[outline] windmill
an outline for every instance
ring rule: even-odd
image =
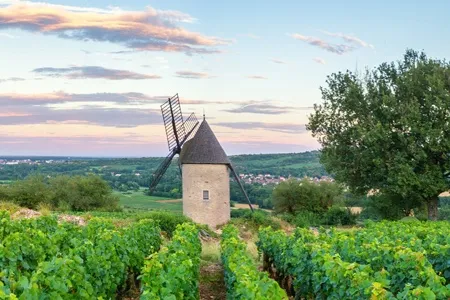
[[[179,155],[179,166],[183,184],[183,212],[199,223],[205,223],[213,227],[230,218],[229,189],[229,171],[233,175],[253,212],[253,207],[231,163],[204,117],[201,125],[193,112],[184,122],[178,94],[177,94],[161,105],[161,109],[169,148],[169,153],[159,166],[153,175],[149,190],[150,194],[154,191],[170,164],[175,155]]]
[[[170,165],[173,158],[181,153],[182,146],[193,134],[199,123],[194,113],[192,113],[184,122],[182,113],[178,93],[161,105],[161,110],[169,149],[169,153],[154,173],[150,184],[149,193],[153,192]],[[179,164],[180,172],[181,174],[181,167]]]

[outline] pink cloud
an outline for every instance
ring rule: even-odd
[[[313,46],[315,46],[336,54],[341,55],[351,51],[355,49],[355,47],[350,45],[340,44],[333,44],[318,38],[309,36],[305,36],[300,34],[295,33],[293,34],[289,35],[295,39],[303,41]]]
[[[320,64],[321,64],[325,65],[326,63],[327,62],[323,59],[319,57],[317,57],[313,58],[314,61]]]
[[[189,31],[177,25],[177,21],[192,20],[190,16],[179,12],[171,11],[159,11],[150,7],[143,11],[102,10],[88,9],[67,6],[28,2],[14,2],[10,6],[0,7],[0,28],[17,28],[29,31],[55,35],[62,38],[93,41],[110,42],[123,45],[134,50],[151,51],[184,52],[188,54],[197,53],[216,53],[220,51],[213,47],[230,43],[223,39],[203,35],[199,33]]]

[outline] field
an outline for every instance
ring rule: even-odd
[[[343,231],[332,229],[314,233],[307,229],[298,229],[291,235],[268,228],[260,230],[258,246],[264,257],[264,269],[280,282],[290,295],[299,299],[449,299],[450,293],[450,223],[446,222],[421,223],[417,221],[405,222],[385,222],[369,223],[365,229],[348,231]]]
[[[234,299],[286,300],[290,297],[305,299],[446,299],[450,296],[450,224],[446,222],[390,222],[368,223],[365,228],[345,231],[333,229],[321,230],[317,232],[299,228],[289,234],[282,230],[276,231],[270,228],[260,228],[258,236],[244,233],[247,229],[230,225],[223,227],[221,237],[199,239],[197,225],[185,223],[181,216],[158,215],[158,221],[154,221],[149,213],[145,219],[137,218],[127,223],[113,223],[107,219],[91,218],[86,227],[65,223],[58,224],[56,219],[51,216],[28,219],[10,220],[8,213],[0,212],[1,229],[0,234],[0,299],[12,299],[16,296],[26,299],[49,299],[53,298],[72,299],[88,299],[100,297],[115,299],[176,299],[183,295],[189,299],[225,299],[225,294]],[[262,257],[252,253],[251,244],[255,240]],[[130,280],[130,272],[141,275],[137,281]],[[161,240],[159,231],[165,231],[166,241]],[[219,243],[220,247],[209,248]]]
[[[351,230],[323,229],[316,231],[301,228],[274,230],[269,227],[253,228],[246,222],[232,222],[221,229],[222,235],[209,231],[205,234],[204,227],[194,224],[179,214],[152,212],[89,213],[81,216],[87,219],[87,224],[82,226],[63,221],[56,215],[43,216],[32,219],[11,219],[8,212],[0,211],[0,299],[67,299],[180,299],[181,295],[186,299],[225,299],[225,295],[232,299],[286,300],[290,297],[300,299],[448,299],[450,292],[450,222],[369,222],[364,227]],[[133,198],[156,203],[161,199],[136,193]],[[262,256],[256,254],[255,242]]]
[[[165,210],[173,212],[182,212],[182,204],[181,200],[176,200],[159,197],[145,195],[141,189],[140,191],[128,192],[127,193],[115,192],[115,194],[119,196],[120,202],[125,208],[129,208],[149,210]]]

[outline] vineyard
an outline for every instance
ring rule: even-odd
[[[345,232],[334,229],[321,230],[318,235],[307,229],[296,229],[294,233],[288,236],[282,231],[275,231],[269,228],[260,229],[258,247],[263,254],[264,268],[285,288],[288,293],[298,299],[448,299],[450,295],[450,226],[448,222],[419,223],[382,222],[368,224],[365,229]]]
[[[259,229],[257,245],[262,257],[262,270],[247,249],[247,242],[239,237],[239,229],[232,225],[223,226],[220,241],[220,257],[227,299],[258,299],[262,300],[307,299],[450,299],[450,224],[446,222],[383,222],[375,223],[367,223],[364,229],[345,231],[333,228],[314,231],[298,228],[289,234],[282,230],[274,230],[269,227]],[[0,210],[0,299],[124,299],[123,294],[133,285],[138,293],[129,299],[182,299],[193,300],[202,298],[199,291],[202,247],[198,226],[191,222],[175,224],[148,219],[117,225],[109,219],[94,217],[84,227],[67,222],[59,223],[56,216],[47,216],[31,219],[11,220],[9,213]]]
[[[157,225],[151,220],[143,220],[127,227],[117,228],[109,221],[98,219],[92,219],[87,226],[82,227],[69,223],[58,224],[56,217],[42,217],[34,219],[11,220],[8,213],[0,211],[0,299],[112,299],[116,295],[129,279],[139,274],[143,266],[145,257],[154,252],[159,250],[161,243],[160,231]]]

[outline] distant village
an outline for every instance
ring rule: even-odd
[[[67,161],[63,160],[41,160],[21,159],[9,159],[4,158],[0,159],[0,165],[17,165],[22,164],[33,165],[50,164],[59,163],[63,163]]]
[[[255,183],[264,185],[273,184],[277,185],[278,184],[289,179],[296,178],[294,179],[300,180],[306,178],[314,182],[319,182],[324,181],[328,182],[332,182],[335,180],[332,178],[327,176],[317,177],[308,177],[306,176],[302,178],[294,177],[290,176],[286,177],[280,176],[276,176],[269,174],[239,174],[240,179],[244,182],[248,184],[253,184]]]
[[[282,182],[292,178],[299,180],[306,178],[314,182],[320,182],[324,181],[328,182],[332,182],[335,180],[332,178],[327,176],[317,177],[308,177],[306,176],[302,178],[290,176],[286,177],[281,176],[277,176],[270,174],[245,174],[241,173],[239,176],[244,183],[251,184],[272,185],[276,185]],[[36,165],[49,164],[66,163],[68,159],[54,160],[51,159],[47,160],[43,159],[39,160],[33,159],[14,159],[0,158],[0,169],[2,165],[20,165],[18,164]],[[123,175],[119,173],[111,172],[111,176],[118,177]],[[141,173],[134,173],[135,176],[141,176]],[[104,166],[101,168],[105,168],[108,166]]]

